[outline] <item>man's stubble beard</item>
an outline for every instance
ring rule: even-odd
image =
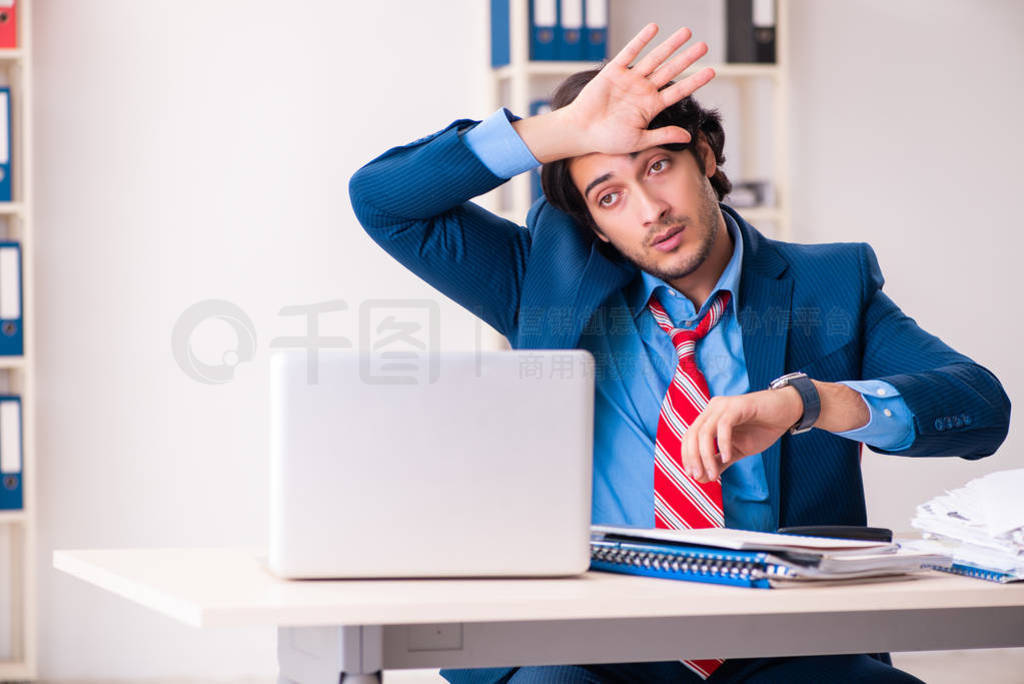
[[[721,209],[718,204],[717,197],[709,181],[705,178],[703,186],[702,201],[699,211],[698,225],[689,225],[686,229],[697,228],[702,232],[696,253],[687,261],[670,271],[660,269],[654,263],[648,263],[634,254],[624,253],[625,258],[639,268],[663,281],[668,282],[690,275],[702,266],[710,255],[718,237],[718,227]],[[676,218],[665,220],[663,228],[682,222]]]

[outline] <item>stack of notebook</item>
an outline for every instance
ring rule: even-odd
[[[806,581],[842,581],[915,572],[930,567],[948,567],[952,560],[943,554],[903,550],[895,543],[763,533],[723,528],[692,530],[663,530],[597,525],[592,527],[591,548],[591,569],[621,573],[749,587],[766,588]]]

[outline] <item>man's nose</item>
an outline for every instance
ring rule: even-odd
[[[648,227],[655,224],[661,223],[664,217],[669,213],[670,205],[656,194],[641,188],[637,192],[640,205],[641,217],[644,226]]]

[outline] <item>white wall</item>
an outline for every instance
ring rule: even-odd
[[[1014,0],[931,2],[927,0],[860,0],[856,2],[793,0],[793,26],[792,175],[794,231],[801,241],[867,241],[874,247],[887,280],[885,292],[923,327],[996,373],[1018,411],[1024,398],[1024,370],[1013,342],[1024,333],[1019,294],[1024,283],[1017,253],[1024,245],[1018,226],[1024,140],[1019,133],[1024,97],[1024,5]],[[911,460],[865,452],[864,465],[870,522],[906,530],[915,504],[969,479],[994,470],[1021,467],[1021,436],[1014,426],[998,454],[974,463],[956,459]]]
[[[49,569],[53,548],[265,544],[267,377],[268,342],[275,336],[301,334],[301,323],[278,315],[280,307],[341,298],[351,310],[326,316],[324,333],[356,337],[355,309],[363,298],[431,296],[428,290],[371,244],[352,219],[345,185],[351,172],[378,152],[440,128],[456,117],[485,115],[486,3],[209,1],[191,7],[163,0],[36,0],[37,301],[39,366],[40,640],[41,674],[46,678],[173,676],[215,677],[274,672],[272,630],[195,631]],[[874,244],[895,300],[921,324],[997,372],[1014,400],[1022,378],[1009,341],[1020,331],[1012,250],[1021,245],[1013,223],[1022,144],[1016,132],[1022,101],[1024,10],[1017,2],[839,1],[793,0],[793,211],[798,236],[806,241],[865,240]],[[256,355],[227,385],[205,385],[189,379],[171,358],[171,329],[185,308],[205,298],[230,299],[250,315],[259,334]],[[1018,438],[1013,431],[1000,454],[987,462],[912,463],[870,454],[865,460],[873,522],[903,527],[915,502],[987,469],[1012,467]],[[474,333],[470,319],[443,301],[443,340],[450,346],[466,345]],[[219,353],[226,331],[211,322],[198,337],[204,354]]]
[[[268,342],[278,336],[304,334],[304,322],[277,315],[282,306],[344,298],[350,310],[324,316],[324,333],[356,339],[357,304],[368,297],[428,297],[431,292],[370,242],[351,215],[346,180],[361,164],[393,145],[411,141],[469,113],[480,113],[487,59],[486,4],[479,2],[277,2],[238,0],[184,4],[165,0],[40,0],[35,11],[38,273],[40,658],[42,676],[98,678],[274,672],[275,655],[272,629],[197,632],[50,569],[52,548],[266,544]],[[205,298],[229,299],[250,315],[258,334],[255,360],[239,366],[234,382],[217,386],[194,382],[177,367],[171,353],[171,328],[185,308]],[[449,305],[442,308],[442,341],[466,347],[474,332],[469,316]],[[195,338],[210,364],[226,346],[225,327],[210,323]]]

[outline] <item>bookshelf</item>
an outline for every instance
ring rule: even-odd
[[[35,447],[35,397],[33,280],[32,145],[32,119],[31,0],[16,0],[18,49],[0,49],[0,81],[11,89],[11,155],[13,202],[0,202],[0,224],[3,228],[2,239],[21,243],[22,313],[24,349],[22,356],[0,356],[0,392],[21,396],[22,474],[23,509],[19,510],[0,510],[0,540],[3,544],[3,563],[0,567],[0,578],[7,603],[0,601],[0,621],[4,626],[5,643],[0,643],[0,681],[37,679],[36,579],[37,473]]]
[[[701,103],[721,109],[726,136],[726,162],[723,168],[732,181],[765,180],[771,184],[773,200],[769,205],[737,208],[741,215],[769,237],[791,240],[788,152],[789,148],[787,119],[788,87],[788,0],[776,0],[776,61],[772,64],[727,63],[714,60],[714,55],[724,56],[725,26],[725,6],[723,0],[694,0],[684,3],[655,0],[609,0],[608,57],[613,57],[633,34],[649,21],[657,22],[661,30],[647,48],[657,45],[680,26],[687,25],[694,29],[693,43],[702,39],[709,44],[709,53],[695,68],[714,67],[716,79],[694,95]],[[528,117],[532,101],[549,97],[557,83],[573,73],[594,68],[598,62],[578,61],[534,61],[529,59],[530,28],[529,19],[530,0],[509,0],[509,64],[490,70],[490,112],[504,106],[518,116]],[[487,209],[522,225],[532,203],[530,174],[520,174],[482,199]],[[508,349],[507,340],[492,330],[488,348]],[[724,92],[714,91],[720,83]]]

